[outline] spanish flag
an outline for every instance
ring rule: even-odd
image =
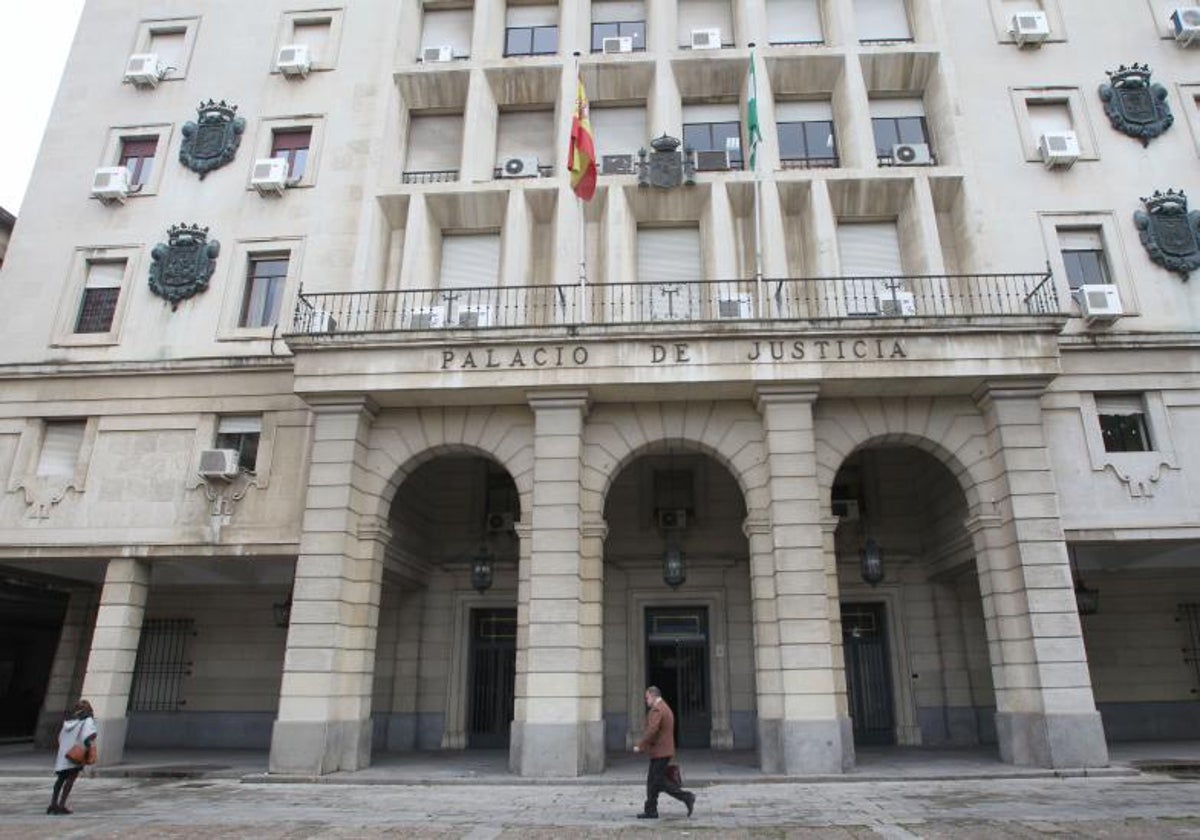
[[[595,194],[597,176],[595,147],[589,117],[589,105],[581,77],[577,85],[577,95],[571,129],[567,166],[570,172],[570,181],[572,189],[579,198],[589,202]]]

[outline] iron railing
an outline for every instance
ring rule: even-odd
[[[457,169],[449,170],[409,171],[402,172],[402,184],[408,184],[447,183],[457,181],[459,173]]]
[[[1050,273],[848,277],[663,282],[314,293],[301,292],[293,322],[293,332],[314,334],[419,331],[447,329],[473,330],[653,324],[825,321],[844,319],[931,319],[1060,315],[1058,295]]]
[[[791,157],[781,158],[781,170],[798,170],[832,168],[839,168],[840,164],[838,156],[810,157]]]

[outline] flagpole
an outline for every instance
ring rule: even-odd
[[[754,224],[755,232],[754,242],[755,252],[755,275],[757,306],[757,316],[760,320],[766,317],[766,305],[762,267],[761,217],[760,208],[760,182],[757,149],[757,142],[755,135],[758,130],[756,70],[756,61],[754,52],[755,44],[750,41],[750,78],[751,84],[750,95],[753,105],[752,124],[748,126],[748,138],[751,151],[753,175]]]
[[[579,216],[579,271],[580,305],[579,321],[586,324],[590,319],[590,311],[588,303],[587,282],[587,250],[585,203],[577,193],[576,200]],[[577,97],[581,80],[580,69],[580,51],[574,51],[573,56],[575,60],[576,78],[576,93]],[[576,109],[580,106],[577,100]]]

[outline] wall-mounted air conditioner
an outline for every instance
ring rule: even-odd
[[[501,178],[527,178],[539,176],[539,162],[537,157],[532,155],[520,155],[506,158],[501,161],[499,166]]]
[[[132,54],[128,60],[124,75],[124,82],[143,87],[155,88],[164,75],[164,71],[159,62],[158,55],[154,53]]]
[[[920,143],[893,144],[892,151],[892,160],[895,165],[912,166],[932,164],[932,156],[928,144]]]
[[[683,508],[678,509],[662,509],[657,512],[657,516],[658,526],[663,529],[682,529],[687,527],[687,510]]]
[[[877,293],[878,313],[881,317],[906,317],[915,315],[915,302],[913,293],[902,291],[894,291],[890,289],[882,289]]]
[[[1200,39],[1200,6],[1176,7],[1169,17],[1175,39],[1181,46],[1189,46]]]
[[[440,329],[445,321],[442,307],[416,307],[410,312],[408,320],[408,328],[416,330]]]
[[[213,478],[228,480],[235,478],[239,473],[239,454],[237,450],[229,449],[209,449],[200,452],[199,476],[208,479]]]
[[[1080,152],[1077,135],[1072,131],[1062,131],[1058,132],[1048,132],[1040,136],[1038,146],[1042,161],[1047,168],[1060,167],[1069,168],[1079,157]]]
[[[337,325],[336,321],[330,312],[323,310],[312,310],[307,317],[306,331],[310,334],[329,334],[335,332]]]
[[[490,307],[482,306],[465,306],[459,308],[456,322],[458,327],[468,329],[474,329],[490,327],[492,318],[492,311]]]
[[[1116,286],[1111,284],[1096,284],[1092,285],[1081,285],[1075,290],[1074,294],[1086,322],[1090,324],[1095,322],[1106,323],[1114,321],[1123,315],[1123,310],[1118,291]]]
[[[1047,15],[1041,11],[1022,11],[1013,15],[1010,21],[1009,32],[1017,45],[1022,47],[1039,45],[1049,37],[1050,31]]]
[[[717,49],[721,48],[721,30],[717,28],[691,29],[691,47],[694,50],[705,49]]]
[[[695,168],[697,172],[708,171],[728,171],[731,167],[730,156],[728,151],[695,151]]]
[[[286,76],[303,78],[308,74],[311,68],[311,60],[309,46],[302,44],[281,46],[277,58],[277,66],[280,72]]]
[[[633,46],[633,41],[632,37],[607,37],[602,40],[602,51],[605,53],[628,53],[632,52]]]
[[[287,159],[281,158],[257,159],[252,167],[251,184],[261,195],[281,195],[286,187],[289,164]]]
[[[634,170],[634,155],[630,154],[621,154],[619,155],[604,155],[601,159],[601,170],[602,174],[610,175],[623,174],[632,174]]]
[[[439,63],[453,61],[453,45],[438,45],[436,46],[427,46],[422,48],[421,54],[423,63]]]
[[[743,293],[717,299],[717,316],[722,319],[748,319],[753,317],[753,307],[751,294]]]
[[[124,167],[102,167],[95,170],[91,190],[91,194],[105,202],[114,202],[124,203],[126,197],[130,191],[128,180],[128,170]]]
[[[515,518],[513,512],[500,512],[490,512],[486,515],[485,522],[486,531],[490,533],[505,533],[512,532],[514,528]]]

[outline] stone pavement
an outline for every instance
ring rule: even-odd
[[[819,838],[823,840],[870,838],[947,840],[965,838],[1200,838],[1200,773],[1182,771],[1070,777],[977,778],[907,781],[851,781],[751,783],[717,782],[700,786],[696,814],[688,820],[680,804],[664,797],[656,824],[633,818],[641,803],[641,788],[632,778],[628,784],[558,783],[309,783],[271,784],[233,779],[80,778],[71,799],[74,816],[46,817],[50,775],[0,777],[0,838],[119,838],[123,840],[150,838],[381,838],[386,837],[538,840],[654,837],[723,838]]]

